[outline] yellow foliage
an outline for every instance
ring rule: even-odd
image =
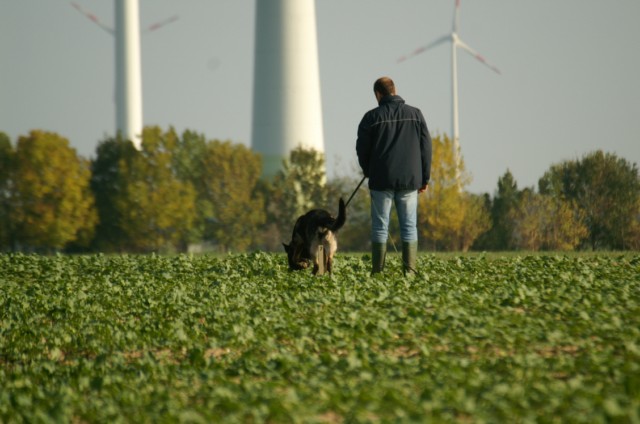
[[[88,162],[77,155],[75,150],[69,146],[68,140],[56,134],[38,131],[32,131],[29,136],[20,137],[17,144],[15,158],[13,197],[14,206],[11,212],[11,219],[16,227],[21,243],[29,247],[48,249],[61,249],[68,243],[83,238],[87,242],[98,220],[89,186],[90,172]]]
[[[457,170],[453,141],[445,135],[432,137],[432,158],[431,179],[426,195],[420,196],[419,231],[424,244],[434,249],[465,250],[472,244],[476,237],[489,228],[489,217],[481,204],[462,190],[470,182],[470,178],[466,173],[464,167],[464,161],[460,158],[460,166]]]
[[[571,202],[545,195],[537,194],[530,190],[526,190],[522,194],[517,208],[510,212],[510,217],[514,223],[513,241],[517,248],[529,250],[571,250],[577,247],[582,239],[588,235],[588,229],[584,224],[581,210]]]

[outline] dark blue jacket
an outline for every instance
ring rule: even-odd
[[[365,176],[369,177],[369,188],[375,190],[416,190],[429,182],[432,152],[431,140],[424,116],[420,110],[406,104],[400,96],[386,96],[381,99],[378,107],[367,112],[359,123],[356,149],[359,163]]]

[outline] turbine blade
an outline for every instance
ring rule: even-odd
[[[399,63],[409,59],[426,51],[434,47],[450,40],[452,38],[448,35],[439,38],[426,45],[419,48],[415,50],[407,55],[398,58],[397,62]]]
[[[147,28],[145,29],[145,33],[154,31],[165,26],[178,20],[178,15],[175,15],[171,17],[159,22],[155,23],[151,25]]]
[[[495,72],[501,75],[501,71],[496,67],[488,62],[487,61],[484,57],[474,50],[461,40],[457,39],[456,45],[460,47],[469,53],[473,56],[479,61],[491,69]]]
[[[92,13],[86,11],[80,7],[77,3],[73,2],[70,4],[80,13],[96,24],[98,26],[108,33],[112,35],[114,35],[114,29],[104,24]]]
[[[455,0],[454,16],[453,27],[453,33],[457,33],[459,25],[459,16],[460,4],[460,0]]]

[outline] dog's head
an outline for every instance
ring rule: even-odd
[[[309,267],[309,261],[301,258],[302,246],[301,246],[293,241],[288,245],[283,242],[283,246],[287,254],[289,267],[290,270],[301,270],[305,269]]]

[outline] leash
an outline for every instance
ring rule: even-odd
[[[359,189],[363,183],[366,178],[366,176],[363,176],[363,177],[358,185],[354,191],[349,198],[345,205],[345,209],[347,207]]]
[[[400,253],[399,252],[393,239],[389,233],[388,231],[387,233],[387,237],[388,241],[390,241],[395,252],[398,253]],[[378,215],[381,213],[379,211],[372,199],[371,202],[371,204],[375,210]],[[390,218],[389,220],[389,225],[390,223]]]

